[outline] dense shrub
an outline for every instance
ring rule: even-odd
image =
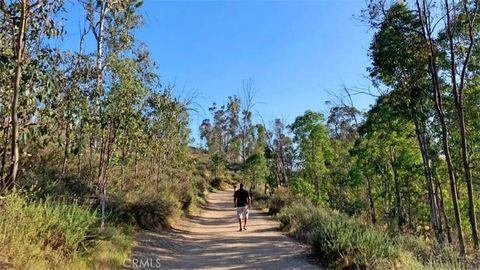
[[[466,263],[464,259],[457,253],[453,247],[447,244],[432,244],[413,236],[400,235],[396,237],[391,237],[379,227],[368,226],[349,216],[338,212],[314,206],[309,200],[296,198],[294,202],[286,205],[277,216],[280,222],[282,229],[291,235],[311,245],[314,255],[321,260],[324,264],[337,269],[450,269],[477,269],[472,262]]]
[[[179,216],[182,208],[188,208],[193,201],[193,188],[189,185],[179,184],[175,185],[171,184],[160,184],[159,189],[141,188],[136,190],[132,190],[113,193],[108,197],[107,206],[107,221],[113,224],[132,226],[136,226],[145,229],[165,229],[170,227],[172,220]]]
[[[269,214],[275,214],[279,212],[282,208],[291,203],[295,200],[295,197],[292,192],[288,189],[283,187],[279,187],[275,192],[271,198],[270,201],[269,210]]]
[[[316,207],[307,201],[297,201],[283,209],[278,216],[284,229],[288,230],[290,233],[312,245],[315,255],[323,260],[331,267],[350,268],[372,269],[377,266],[391,266],[391,264],[398,260],[399,254],[399,247],[388,235],[380,231],[368,227],[345,215],[335,212]]]
[[[107,216],[108,220],[115,224],[124,223],[146,229],[162,229],[170,228],[172,221],[183,213],[188,213],[200,201],[204,201],[205,192],[208,186],[201,178],[196,181],[187,181],[183,182],[165,181],[161,182],[158,187],[150,188],[146,187],[142,187],[136,190],[131,190],[113,193],[109,196],[107,204]],[[200,188],[205,190],[200,192]]]
[[[455,247],[448,243],[428,243],[417,237],[407,235],[397,236],[396,240],[403,249],[409,252],[420,262],[425,265],[435,266],[436,269],[469,269],[468,264],[462,256],[456,251]],[[474,264],[470,264],[472,270]]]
[[[210,182],[210,184],[213,188],[217,189],[221,189],[223,184],[223,179],[219,177],[215,177],[217,178],[213,178]]]
[[[307,181],[301,178],[297,177],[290,177],[288,183],[289,187],[295,195],[296,194],[301,195],[312,200],[314,200],[315,195],[315,189],[313,185]]]
[[[252,192],[252,203],[253,207],[262,208],[268,208],[269,204],[269,196],[264,193],[263,190],[257,189],[253,189]]]
[[[188,212],[193,203],[195,199],[195,196],[193,188],[191,184],[189,183],[181,183],[183,184],[176,185],[174,190],[173,193],[176,194],[176,198],[177,198],[180,204],[180,209],[185,212]]]
[[[49,269],[61,267],[85,252],[87,247],[91,245],[98,219],[95,213],[76,204],[68,204],[48,199],[36,202],[31,202],[22,195],[12,193],[0,199],[0,263],[6,264],[15,269]]]
[[[137,197],[137,199],[127,204],[124,211],[130,214],[129,215],[133,216],[139,227],[146,229],[152,229],[169,228],[170,226],[171,220],[179,215],[180,203],[177,199],[174,194],[164,192],[156,194],[146,195],[141,197]]]
[[[208,191],[208,182],[205,181],[204,178],[198,178],[194,180],[193,185],[194,188],[196,192],[196,196],[200,198],[205,198]]]

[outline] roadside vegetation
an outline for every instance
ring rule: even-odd
[[[199,148],[192,148],[189,112],[193,110],[194,98],[175,96],[175,86],[162,81],[147,45],[135,38],[135,31],[142,26],[141,1],[84,0],[73,3],[81,12],[78,50],[52,47],[67,35],[61,21],[67,10],[64,1],[23,1],[0,1],[0,268],[15,269],[116,269],[129,257],[135,231],[168,229],[179,216],[194,212],[199,205],[205,203],[207,192],[244,181],[253,190],[255,206],[266,208],[279,219],[284,230],[311,245],[313,253],[326,265],[340,269],[473,269],[479,267],[479,241],[477,219],[479,204],[480,99],[478,49],[480,14],[477,1],[369,1],[361,18],[375,33],[368,52],[371,62],[367,70],[374,86],[370,89],[346,88],[342,94],[329,98],[325,113],[309,109],[289,123],[279,118],[267,121],[256,115],[255,96],[258,90],[253,79],[243,80],[242,92],[211,104],[209,117],[199,127]],[[361,94],[375,95],[376,101],[366,112],[355,108],[354,97]]]
[[[366,69],[374,85],[370,89],[346,88],[342,93],[329,97],[327,112],[308,110],[288,124],[281,119],[255,122],[251,115],[256,88],[250,81],[244,81],[242,94],[229,98],[224,105],[214,104],[210,109],[211,115],[200,127],[209,155],[218,162],[241,164],[243,177],[253,187],[262,207],[269,206],[269,213],[278,215],[284,229],[312,245],[313,252],[327,265],[341,269],[439,269],[478,269],[479,240],[477,221],[478,207],[478,176],[480,172],[477,150],[480,146],[478,67],[479,10],[477,1],[369,1],[360,19],[375,32],[368,53],[372,64]],[[361,111],[354,106],[356,95],[371,95],[377,99],[367,111]]]
[[[336,269],[476,269],[479,263],[472,258],[465,258],[455,251],[455,247],[447,243],[431,242],[423,238],[412,235],[397,234],[390,232],[383,226],[368,224],[358,218],[352,217],[338,211],[316,206],[309,200],[289,192],[285,189],[279,187],[278,192],[274,194],[269,202],[271,212],[277,212],[276,218],[281,222],[281,228],[291,236],[311,245],[313,254],[324,265]]]
[[[84,192],[88,187],[83,186],[78,190],[68,189],[80,185],[80,180],[58,177],[59,182],[68,181],[68,188],[60,183],[38,182],[27,190],[14,189],[0,198],[0,265],[6,269],[122,269],[123,262],[130,257],[130,251],[134,244],[133,235],[141,229],[156,230],[168,229],[180,215],[195,212],[198,206],[206,202],[206,196],[211,189],[210,182],[199,175],[197,179],[192,173],[192,181],[182,182],[167,180],[162,180],[157,189],[151,182],[143,183],[145,178],[138,178],[133,186],[119,190],[112,189],[108,197],[104,223],[102,227],[101,200],[94,191]],[[202,162],[207,162],[201,151],[191,150],[192,162],[203,160],[196,164],[203,167]],[[35,175],[37,179],[41,179],[41,175]],[[129,178],[132,185],[134,178]],[[208,175],[208,170],[202,171]]]
[[[144,229],[154,230],[167,229],[181,215],[195,211],[198,205],[204,202],[212,184],[219,187],[225,175],[217,174],[218,183],[214,183],[209,160],[204,151],[189,147],[189,98],[174,97],[174,85],[161,82],[147,46],[135,38],[135,31],[142,26],[142,17],[138,11],[143,1],[72,1],[81,11],[78,50],[66,50],[52,46],[66,36],[62,18],[69,12],[65,1],[1,1],[0,6],[0,269],[122,269],[123,262],[129,258],[135,232]]]

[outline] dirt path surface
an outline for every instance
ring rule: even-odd
[[[239,232],[238,222],[233,204],[233,190],[212,193],[209,197],[209,204],[196,216],[182,219],[171,233],[141,232],[136,237],[137,245],[134,249],[132,257],[140,261],[160,259],[161,265],[160,269],[273,269],[277,270],[286,269],[320,269],[307,255],[309,250],[294,240],[282,234],[278,229],[278,223],[270,219],[267,215],[256,210],[251,211],[246,231]],[[149,269],[146,267],[138,267],[137,269]]]

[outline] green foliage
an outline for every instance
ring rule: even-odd
[[[315,190],[314,186],[310,183],[299,177],[292,177],[290,178],[289,179],[289,187],[293,192],[295,194],[300,195],[306,198],[313,200],[315,199]]]
[[[96,227],[99,221],[97,215],[89,209],[82,207],[77,204],[68,204],[56,201],[50,198],[38,202],[34,202],[17,193],[12,193],[0,199],[0,261],[17,269],[43,269],[60,268],[65,264],[70,263],[88,251],[93,245],[92,239],[96,234]]]
[[[464,258],[456,251],[454,246],[448,243],[440,243],[436,242],[432,243],[428,243],[422,240],[417,237],[409,236],[397,236],[397,241],[402,248],[409,251],[417,260],[425,265],[436,266],[442,266],[444,267],[448,266],[452,269],[468,269],[469,267]]]
[[[284,208],[279,215],[279,219],[284,229],[299,238],[311,244],[317,257],[332,267],[347,268],[378,269],[388,269],[394,266],[399,257],[399,247],[387,234],[373,229],[361,224],[357,221],[343,214],[315,207],[307,202],[301,201],[292,204]]]
[[[221,189],[224,181],[223,182],[223,178],[217,177],[213,178],[210,182],[210,184],[213,188],[217,189]]]
[[[284,207],[288,205],[294,201],[295,197],[289,189],[282,187],[278,187],[273,195],[270,199],[269,212],[269,214],[275,214],[279,212]]]
[[[315,187],[315,193],[317,197],[325,196],[325,189],[320,195],[320,186],[326,186],[320,183],[324,178],[328,171],[328,167],[326,165],[326,161],[330,154],[330,147],[327,127],[324,121],[323,114],[311,111],[306,111],[305,114],[296,118],[293,124],[290,125],[290,128],[294,134],[294,142],[298,143],[299,149],[300,163],[303,168],[304,178],[309,180]]]
[[[148,229],[153,229],[170,228],[170,225],[173,219],[179,215],[180,204],[175,197],[174,199],[173,193],[165,193],[161,194],[152,194],[149,196],[143,196],[136,200],[126,205],[125,212],[133,216],[136,222],[141,228]]]
[[[256,208],[264,209],[268,209],[268,208],[270,204],[270,198],[267,193],[266,195],[264,191],[265,190],[259,189],[257,186],[257,188],[252,190],[252,206]]]
[[[91,257],[86,258],[86,265],[75,268],[77,269],[122,269],[125,258],[129,257],[131,252],[131,248],[134,243],[133,237],[136,229],[126,226],[128,227],[106,227],[100,230],[100,238],[96,242],[96,246],[94,252],[92,252]]]
[[[475,201],[479,191],[463,183],[479,177],[480,116],[478,106],[480,99],[478,68],[479,51],[477,47],[479,29],[475,1],[465,1],[448,9],[422,0],[418,6],[397,2],[369,1],[367,20],[376,31],[369,49],[372,65],[367,69],[375,87],[382,89],[375,103],[362,115],[353,105],[352,95],[349,91],[330,109],[328,118],[321,113],[308,110],[285,129],[285,123],[276,118],[270,131],[262,124],[255,124],[253,114],[255,87],[252,80],[243,81],[243,97],[230,96],[224,105],[212,104],[210,119],[205,119],[200,127],[200,137],[206,141],[206,152],[190,149],[189,111],[192,100],[181,101],[175,94],[175,85],[161,82],[147,47],[135,40],[135,32],[143,23],[138,9],[143,1],[125,1],[88,0],[77,3],[84,9],[86,29],[81,30],[79,51],[64,51],[50,48],[64,33],[60,17],[65,1],[2,1],[0,30],[0,192],[8,195],[2,200],[0,222],[4,246],[0,255],[0,263],[12,263],[16,267],[29,256],[40,263],[39,268],[50,268],[81,253],[88,246],[97,217],[86,207],[106,202],[107,222],[116,225],[130,225],[153,229],[167,226],[181,211],[190,212],[212,187],[219,188],[244,180],[255,189],[263,185],[265,193],[276,191],[270,199],[270,213],[277,213],[286,207],[280,216],[285,227],[313,245],[315,251],[335,266],[367,268],[393,266],[415,255],[414,265],[464,266],[449,244],[418,241],[418,235],[444,243],[463,229],[474,237]],[[9,192],[14,173],[13,164],[19,164],[17,186],[21,189],[39,188],[34,201]],[[450,28],[431,28],[431,15],[453,20]],[[364,225],[356,219],[379,224],[395,236],[395,243],[377,228]],[[266,202],[266,196],[256,192],[255,196]],[[468,217],[471,223],[468,228],[461,222]],[[13,262],[14,253],[26,255]],[[23,15],[22,8],[30,10],[27,20]],[[31,219],[38,228],[31,227],[26,219]],[[12,163],[19,152],[20,163]],[[20,26],[22,22],[27,24],[23,34]],[[301,196],[302,203],[291,204]],[[98,46],[83,46],[92,41]],[[451,181],[463,176],[466,181]],[[457,190],[460,198],[452,197]],[[18,104],[12,101],[18,94]]]
[[[405,236],[391,237],[379,227],[365,225],[353,218],[339,212],[316,207],[306,199],[295,201],[282,209],[277,216],[283,229],[293,236],[312,245],[313,250],[317,258],[330,267],[338,269],[473,269],[475,264],[468,264],[450,244],[432,244],[413,236]]]

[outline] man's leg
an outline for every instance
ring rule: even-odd
[[[239,222],[239,227],[240,227],[239,231],[242,231],[242,222],[243,212],[241,208],[242,207],[237,207],[237,215]]]
[[[246,230],[246,227],[249,214],[249,209],[246,207],[243,214],[244,216],[244,225],[243,229]]]

